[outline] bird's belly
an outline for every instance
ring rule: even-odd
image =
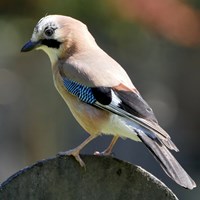
[[[57,89],[60,94],[61,95],[68,106],[73,115],[80,125],[90,134],[98,134],[102,133],[102,128],[108,119],[109,117],[109,113],[105,111],[99,109],[85,103],[81,101],[75,96],[69,93],[68,93],[63,84],[62,80],[59,79],[59,76],[54,82]]]
[[[125,119],[121,117],[103,110],[94,107],[84,103],[79,100],[75,97],[70,94],[66,94],[65,98],[64,98],[68,106],[72,113],[75,118],[79,123],[88,133],[93,134],[98,134],[115,135],[119,136],[123,138],[129,138],[136,141],[140,141],[140,140],[135,133],[132,124],[134,123],[130,122],[130,123]]]
[[[79,123],[88,133],[93,134],[98,134],[102,133],[102,129],[107,120],[108,120],[109,114],[105,111],[100,110],[82,102],[75,97],[70,97],[68,96],[65,100],[70,110],[75,118]]]
[[[136,141],[140,141],[140,140],[134,130],[136,127],[136,129],[139,128],[138,124],[137,124],[130,120],[123,117],[119,116],[115,114],[111,114],[109,117],[109,119],[107,121],[104,125],[102,131],[105,134],[117,135],[123,138],[128,138]]]

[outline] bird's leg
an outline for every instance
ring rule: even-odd
[[[98,152],[97,150],[94,154],[95,155],[107,155],[105,156],[111,155],[112,151],[113,148],[119,137],[120,136],[114,136],[109,146],[102,152]]]
[[[67,155],[71,155],[75,157],[74,158],[78,161],[81,166],[81,167],[85,167],[85,164],[82,159],[81,159],[79,154],[82,149],[83,148],[91,141],[98,136],[96,135],[91,135],[77,147],[68,151],[63,152],[59,152],[58,155],[63,156]]]

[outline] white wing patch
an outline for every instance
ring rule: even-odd
[[[118,107],[121,102],[122,101],[118,98],[120,97],[117,97],[117,96],[113,91],[111,88],[111,96],[112,100],[110,104],[110,105],[115,106],[117,106]]]

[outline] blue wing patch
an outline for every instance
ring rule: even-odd
[[[63,81],[64,85],[68,92],[75,96],[76,96],[82,101],[89,104],[94,104],[96,102],[96,98],[94,96],[91,88],[83,85],[75,81],[68,79],[66,77],[62,79],[64,80]]]

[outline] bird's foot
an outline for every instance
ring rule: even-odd
[[[67,156],[65,155],[70,156],[72,156],[78,161],[82,168],[83,166],[85,169],[85,164],[81,158],[80,159],[79,151],[76,150],[78,149],[73,149],[68,151],[62,152],[60,152],[56,155],[61,156]]]
[[[114,152],[113,154],[112,150],[115,144],[119,137],[120,136],[114,136],[110,144],[103,152],[96,151],[95,150],[94,155],[101,156],[114,156]]]

